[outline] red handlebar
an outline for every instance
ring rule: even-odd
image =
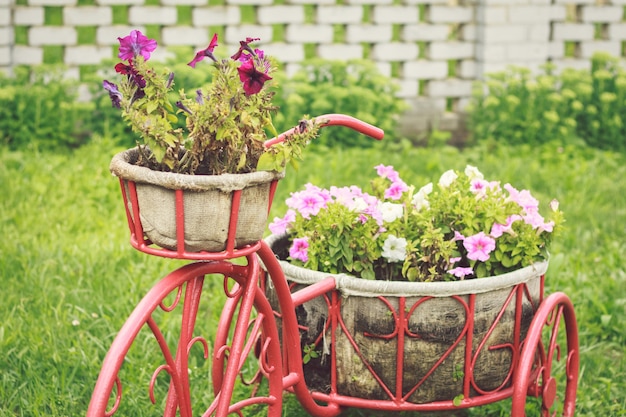
[[[377,127],[350,116],[341,114],[325,114],[327,115],[318,116],[314,119],[323,121],[322,127],[335,125],[348,127],[363,134],[367,135],[377,140],[381,140],[384,136],[384,131]],[[295,127],[283,133],[282,133],[276,137],[268,140],[264,143],[265,147],[269,147],[277,143],[284,141],[285,137],[293,133]]]

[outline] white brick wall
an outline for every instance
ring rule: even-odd
[[[213,7],[194,8],[192,12],[192,21],[194,26],[204,26],[229,25],[235,25],[240,23],[241,19],[241,13],[239,7],[229,6],[211,6]]]
[[[74,26],[87,26],[110,25],[112,22],[112,10],[108,7],[83,6],[81,7],[67,7],[63,9],[63,21],[65,25]]]
[[[77,0],[30,0],[18,6],[14,0],[0,0],[0,71],[16,65],[36,65],[42,63],[46,46],[61,46],[64,52],[64,61],[76,74],[79,66],[94,64],[117,55],[118,37],[126,36],[134,28],[145,32],[146,26],[159,31],[159,49],[152,57],[162,60],[172,54],[166,46],[192,46],[196,49],[206,47],[210,38],[209,27],[219,27],[224,32],[219,44],[229,51],[237,47],[240,40],[249,37],[262,38],[258,45],[282,62],[285,72],[293,73],[305,58],[305,51],[327,59],[365,58],[373,61],[383,74],[397,76],[401,97],[415,98],[420,85],[425,85],[429,100],[444,106],[448,97],[463,102],[469,97],[468,83],[488,72],[502,70],[512,63],[535,69],[550,59],[560,68],[568,66],[585,67],[593,53],[603,50],[620,57],[626,36],[625,0],[349,0],[285,0],[276,5],[273,0],[224,0],[223,5],[213,5],[209,0],[163,0],[147,5],[145,0],[95,0],[94,5],[79,5]],[[49,6],[62,8],[63,26],[45,26],[45,9]],[[81,27],[96,27],[94,45],[76,45]],[[114,25],[113,5],[129,6],[124,17],[117,9],[115,18],[127,23]],[[178,15],[178,6],[191,7],[191,22]],[[456,65],[455,80],[448,77],[449,65]],[[16,45],[15,32],[28,34],[18,37],[20,45]],[[577,48],[566,48],[567,43],[574,43]],[[572,7],[578,12],[572,16]]]
[[[257,18],[260,24],[267,25],[292,23],[293,24],[304,23],[305,18],[304,13],[304,7],[299,5],[277,5],[275,6],[260,6],[257,10]]]

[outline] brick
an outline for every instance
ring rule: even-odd
[[[260,38],[263,43],[271,42],[273,38],[273,32],[272,27],[259,25],[241,25],[237,26],[227,26],[225,33],[225,43],[231,44],[239,46],[239,42],[246,39],[247,37]]]
[[[604,5],[605,6],[585,6],[581,8],[581,18],[583,22],[588,23],[599,23],[618,22],[622,21],[622,17],[624,14],[623,8],[618,6],[613,7]]]
[[[448,74],[448,64],[444,61],[433,61],[422,59],[414,61],[409,61],[402,64],[402,71],[403,77],[409,79],[445,79]]]
[[[451,42],[432,42],[428,47],[428,55],[430,59],[437,60],[444,60],[457,59],[470,58],[474,56],[474,44],[467,42],[449,41]]]
[[[0,27],[0,45],[13,45],[14,41],[14,36],[13,29],[9,27]]]
[[[392,63],[388,62],[375,61],[374,63],[377,70],[380,74],[387,77],[391,77],[392,75],[393,68],[392,67]]]
[[[553,41],[548,43],[548,57],[554,59],[561,59],[565,57],[565,42]]]
[[[507,8],[503,7],[491,6],[493,7],[478,6],[476,9],[476,22],[482,24],[502,24],[507,23],[508,17]]]
[[[458,75],[460,78],[473,80],[477,78],[477,62],[474,60],[469,59],[460,61],[458,68]]]
[[[392,25],[377,25],[363,24],[361,25],[347,25],[345,36],[346,42],[351,43],[359,43],[363,42],[367,43],[384,42],[390,42],[393,35]]]
[[[481,42],[493,44],[522,42],[526,40],[527,36],[527,26],[523,25],[495,25],[483,27]]]
[[[291,43],[332,43],[334,34],[333,29],[331,25],[321,25],[323,24],[315,25],[309,24],[303,25],[289,24],[285,31],[285,39]]]
[[[14,10],[13,20],[14,18],[14,24],[18,25],[39,26],[44,24],[44,19],[45,19],[43,7],[16,7]]]
[[[565,6],[559,5],[551,5],[550,8],[550,20],[553,21],[565,21],[567,18],[567,9]]]
[[[469,7],[464,7],[456,6],[458,7],[440,6],[431,6],[429,13],[429,21],[433,23],[467,23],[473,21],[473,8]]]
[[[400,79],[398,80],[394,80],[399,87],[399,89],[396,93],[396,97],[401,98],[412,98],[418,95],[419,88],[419,84],[417,80],[405,79]]]
[[[508,20],[512,23],[530,23],[549,22],[551,15],[551,6],[531,6],[521,5],[519,6],[511,6],[508,10]]]
[[[292,4],[311,4],[320,5],[324,4],[329,5],[335,4],[335,0],[287,0],[287,3]],[[270,0],[270,3],[274,2],[272,1],[274,0]]]
[[[104,6],[107,5],[142,5],[144,4],[144,0],[96,0],[96,4]]]
[[[161,0],[160,3],[165,6],[180,6],[178,5],[185,6],[204,6],[207,4],[207,0]]]
[[[548,57],[548,45],[545,43],[532,43],[529,42],[521,44],[507,45],[506,51],[508,60],[527,60],[534,61],[541,60],[545,61]]]
[[[54,27],[31,27],[28,34],[29,44],[34,46],[51,45],[75,45],[77,42],[77,34],[75,29],[70,27]]]
[[[301,44],[273,43],[265,44],[263,48],[266,54],[272,56],[280,62],[289,64],[290,63],[301,63],[305,58],[304,46]],[[291,66],[290,71],[295,71],[297,67]]]
[[[404,24],[417,23],[419,20],[419,8],[412,6],[380,6],[374,6],[373,15],[373,21],[377,24]]]
[[[12,64],[12,59],[11,48],[8,46],[0,46],[0,65],[6,66]]]
[[[555,23],[553,26],[553,34],[552,36],[553,40],[570,41],[580,41],[593,40],[594,36],[594,28],[593,24],[571,23]]]
[[[363,59],[363,49],[362,45],[348,44],[323,44],[318,46],[317,51],[317,55],[323,59],[336,60]]]
[[[473,82],[470,80],[448,79],[446,80],[433,80],[428,83],[427,94],[428,97],[467,97],[471,96]]]
[[[63,9],[63,21],[65,25],[72,26],[89,26],[110,25],[112,22],[112,11],[110,7],[84,6],[78,7],[67,7]]]
[[[372,56],[375,60],[384,61],[404,61],[416,59],[419,53],[418,46],[414,43],[389,42],[391,43],[379,43],[374,45],[372,49]]]
[[[305,19],[304,7],[300,5],[276,5],[274,6],[260,6],[257,11],[257,19],[258,23],[265,25],[294,23],[292,24],[300,23],[304,23]]]
[[[587,41],[580,44],[581,57],[589,59],[596,52],[607,52],[614,56],[621,56],[621,42],[617,41]]]
[[[532,24],[527,26],[528,34],[527,39],[532,42],[533,41],[548,42],[550,39],[550,25],[544,24]]]
[[[626,40],[626,23],[612,23],[608,25],[608,38],[612,40]]]
[[[506,45],[480,44],[480,43],[476,45],[476,60],[483,62],[498,62],[505,61],[506,57]]]
[[[393,0],[345,0],[345,4],[354,5],[389,5],[393,3]]]
[[[322,6],[317,7],[317,22],[324,24],[341,24],[360,23],[363,18],[363,8],[360,6],[345,6],[341,5],[333,6]]]
[[[31,6],[73,6],[77,4],[77,0],[28,0],[28,5]]]
[[[145,28],[141,26],[136,26],[117,25],[113,26],[101,26],[96,29],[96,40],[97,44],[102,45],[119,45],[118,37],[124,37],[128,35],[133,30],[139,30],[145,33]]]
[[[478,26],[474,24],[464,24],[466,25],[462,25],[460,33],[460,39],[464,41],[474,42],[477,40],[478,32]]]
[[[192,25],[201,27],[226,25],[227,26],[240,24],[241,18],[241,13],[239,7],[231,6],[210,6],[212,7],[194,8],[192,12]]]
[[[15,45],[13,48],[13,64],[18,65],[38,65],[43,63],[43,49],[38,47],[29,46],[21,45]]]
[[[163,28],[161,33],[163,42],[166,45],[178,46],[183,45],[183,46],[192,44],[197,47],[206,48],[210,41],[209,34],[205,28],[201,28],[186,26],[173,26]]]
[[[405,41],[443,41],[448,38],[450,29],[448,25],[427,24],[419,23],[417,24],[412,24],[404,26],[402,33],[402,39]]]
[[[273,4],[273,0],[226,0],[226,4],[231,5],[269,5]]]
[[[404,0],[403,3],[408,4],[414,5],[415,4],[425,4],[429,5],[436,4],[448,4],[450,0]]]
[[[175,7],[167,6],[168,7],[150,6],[134,6],[129,8],[129,23],[134,25],[138,24],[147,25],[173,25],[177,23],[177,11]]]
[[[11,9],[9,8],[0,8],[0,26],[9,26],[11,22]]]
[[[583,70],[591,70],[591,61],[587,59],[566,58],[562,60],[557,60],[553,62],[556,67],[556,72],[561,72],[567,68]]]
[[[111,58],[113,52],[111,47],[101,47],[86,45],[79,45],[65,48],[65,52],[64,61],[66,65],[96,65],[101,63],[103,59]]]

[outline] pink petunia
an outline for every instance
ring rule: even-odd
[[[382,164],[381,164],[375,167],[377,173],[380,177],[388,179],[393,182],[394,182],[399,179],[399,175],[397,171],[392,167],[394,166],[386,166]]]
[[[497,238],[503,235],[503,233],[513,233],[512,225],[515,221],[523,219],[518,215],[512,215],[507,218],[506,224],[502,224],[494,223],[491,230],[490,234],[493,238]]]
[[[505,184],[504,187],[510,194],[510,199],[526,210],[531,211],[538,209],[539,203],[531,194],[529,190],[525,190],[519,191],[509,184]]]
[[[398,179],[392,183],[390,187],[385,190],[384,197],[393,200],[399,200],[402,196],[402,194],[408,190],[408,186],[401,180]]]
[[[457,267],[447,271],[448,273],[453,275],[461,280],[465,278],[466,276],[471,275],[474,273],[473,269],[469,267]]]
[[[489,254],[495,249],[495,240],[483,232],[480,232],[472,236],[468,237],[463,241],[463,245],[468,252],[467,257],[471,260],[478,260],[484,262],[488,260],[490,256]]]
[[[286,232],[288,228],[295,220],[296,214],[294,210],[289,209],[283,218],[275,217],[272,223],[270,223],[268,227],[270,231],[274,234],[282,234]]]
[[[304,237],[302,238],[296,238],[293,240],[291,248],[289,250],[289,255],[292,259],[299,260],[303,262],[308,262],[308,249],[309,245],[308,241],[308,237]]]

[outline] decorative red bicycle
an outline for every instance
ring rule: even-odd
[[[396,411],[437,411],[473,407],[511,398],[511,416],[526,416],[528,397],[536,397],[537,416],[574,415],[579,367],[578,333],[573,305],[565,294],[558,292],[544,297],[544,277],[539,278],[537,294],[530,296],[527,283],[514,284],[507,292],[490,329],[498,325],[503,316],[513,314],[513,342],[487,347],[485,340],[475,340],[475,294],[469,293],[454,299],[468,313],[454,346],[448,348],[417,383],[407,384],[403,366],[405,337],[414,336],[408,328],[409,315],[415,314],[428,297],[402,297],[398,308],[389,304],[397,327],[390,334],[376,337],[396,340],[398,357],[393,390],[369,367],[384,393],[382,397],[372,399],[347,395],[337,383],[335,341],[345,329],[340,313],[343,294],[336,279],[328,277],[297,291],[288,282],[280,262],[269,244],[263,240],[238,248],[234,241],[241,198],[236,191],[233,197],[228,238],[225,251],[217,252],[189,252],[185,250],[184,233],[178,233],[176,250],[155,247],[144,235],[135,184],[121,182],[133,247],[147,254],[196,261],[178,268],[161,279],[141,300],[118,333],[107,354],[93,392],[87,416],[137,415],[132,411],[141,399],[157,404],[153,407],[165,416],[210,416],[245,415],[246,411],[267,408],[267,416],[282,416],[284,391],[292,392],[306,411],[315,417],[336,416],[346,407]],[[296,311],[311,300],[322,300],[326,308],[325,323],[317,338],[330,338],[328,383],[322,390],[310,387],[304,374],[302,329]],[[452,348],[463,349],[465,359],[456,376],[462,393],[460,397],[419,401],[413,396],[443,364]],[[511,365],[502,382],[492,389],[481,389],[476,382],[476,356],[481,351],[507,350]],[[326,124],[344,126],[381,140],[383,131],[344,114],[319,116]],[[147,393],[126,392],[121,377],[134,382],[143,376],[147,378]],[[184,230],[183,192],[176,194],[177,226]],[[206,327],[207,315],[215,315],[220,311],[219,325],[215,331]],[[522,317],[529,308],[522,302],[529,299],[533,317],[528,325],[522,326]],[[216,288],[225,295],[221,308],[214,309]],[[354,342],[356,360],[367,362]],[[284,139],[285,133],[267,142],[268,147]],[[158,365],[151,371],[145,369],[155,363],[141,363],[152,357]],[[269,190],[272,197],[276,186],[275,180]],[[272,304],[268,298],[268,287],[272,290]],[[209,372],[203,372],[203,363],[210,368]]]

